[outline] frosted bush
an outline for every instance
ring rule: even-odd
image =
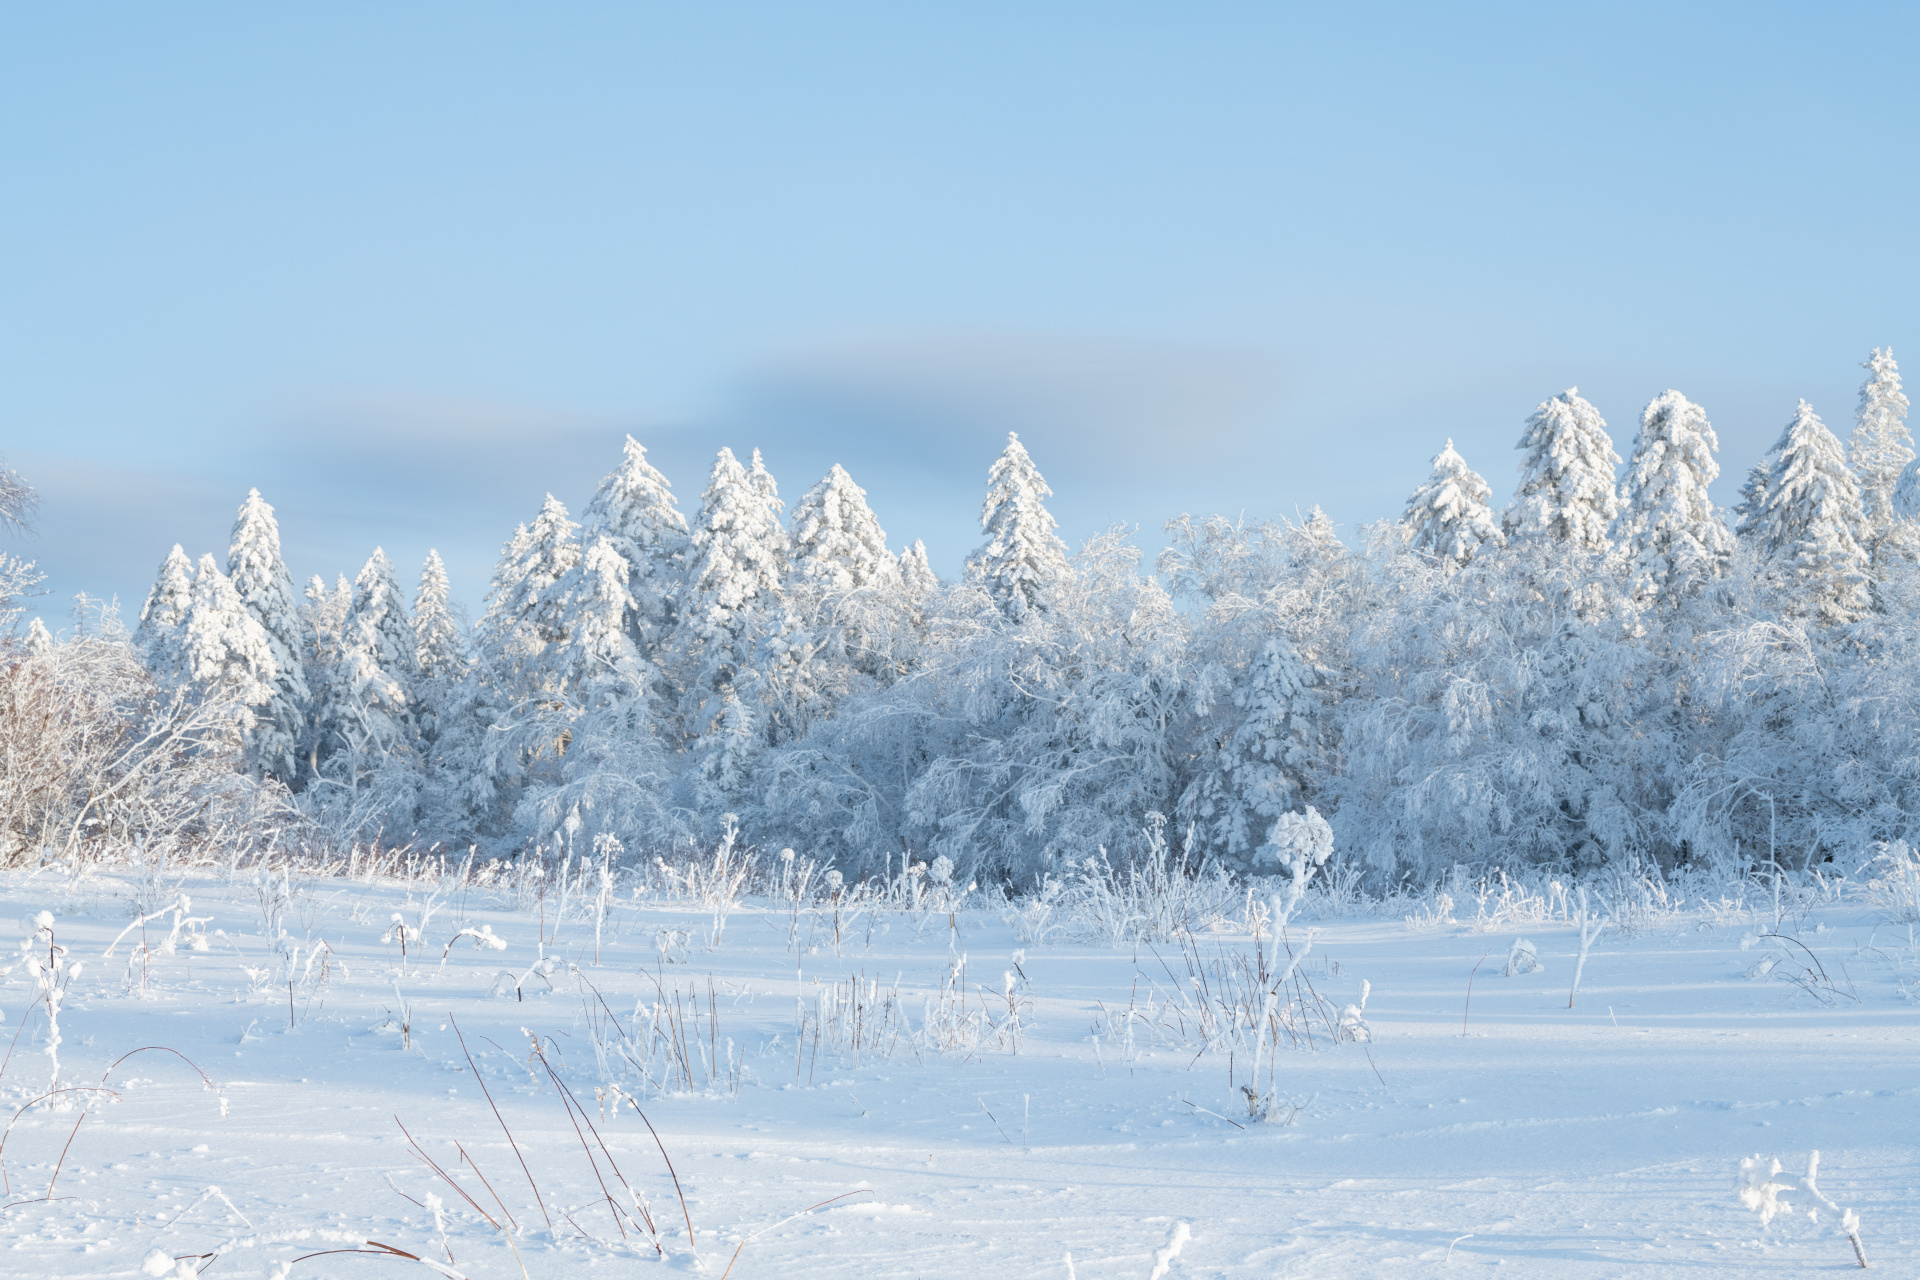
[[[1504,971],[1504,976],[1513,977],[1535,972],[1544,971],[1544,966],[1538,960],[1535,946],[1529,939],[1519,938],[1513,942]]]
[[[1789,1207],[1780,1197],[1781,1193],[1792,1189],[1791,1184],[1779,1181],[1774,1176],[1783,1171],[1779,1160],[1756,1155],[1741,1159],[1737,1183],[1737,1190],[1740,1201],[1745,1208],[1759,1212],[1763,1226]]]
[[[1736,1182],[1737,1193],[1743,1206],[1759,1213],[1763,1227],[1791,1208],[1780,1194],[1793,1189],[1792,1184],[1777,1179],[1783,1168],[1778,1159],[1756,1155],[1741,1160]],[[1818,1186],[1820,1152],[1814,1149],[1810,1154],[1802,1187],[1828,1210],[1840,1216],[1839,1228],[1850,1243],[1859,1268],[1869,1267],[1860,1236],[1860,1223],[1857,1213],[1850,1208],[1844,1209],[1823,1193]],[[1817,1211],[1809,1210],[1809,1218],[1817,1223]]]

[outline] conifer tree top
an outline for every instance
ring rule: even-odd
[[[1884,537],[1899,516],[1897,490],[1901,476],[1916,454],[1906,421],[1909,405],[1891,349],[1874,349],[1863,366],[1869,375],[1861,387],[1850,451],[1852,467],[1859,480],[1868,536],[1874,542]]]
[[[1410,529],[1414,546],[1454,565],[1463,564],[1485,543],[1500,545],[1506,540],[1494,521],[1489,504],[1491,491],[1484,479],[1467,465],[1450,438],[1434,458],[1430,478],[1410,495],[1402,522]]]
[[[621,464],[604,478],[583,514],[583,526],[590,539],[601,535],[630,540],[642,549],[664,542],[682,542],[689,526],[671,491],[670,481],[647,461],[645,448],[630,435],[626,436]]]
[[[795,504],[792,523],[793,559],[797,574],[826,589],[848,590],[895,578],[899,568],[886,543],[886,535],[866,500],[866,493],[838,463]]]
[[[1520,484],[1504,523],[1508,534],[1548,538],[1591,551],[1604,551],[1609,547],[1608,529],[1621,510],[1615,473],[1620,461],[1599,412],[1579,395],[1575,387],[1538,405],[1516,447],[1524,452]]]
[[[1056,533],[1057,523],[1043,504],[1053,494],[1015,433],[1010,432],[1005,450],[989,469],[987,492],[982,508],[981,525],[988,539],[969,559],[969,569],[979,575],[1005,610],[1017,618],[1030,608],[1045,607],[1049,585],[1070,571],[1066,546]]]

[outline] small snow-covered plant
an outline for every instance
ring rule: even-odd
[[[602,860],[597,870],[598,887],[595,898],[595,965],[599,963],[606,910],[613,900],[616,887],[612,860],[618,854],[624,852],[624,847],[616,837],[607,832],[595,837],[593,849]]]
[[[484,924],[477,929],[471,926],[465,926],[458,930],[448,941],[443,949],[443,955],[436,976],[444,972],[444,968],[453,946],[463,937],[473,938],[476,949],[505,950],[508,944],[493,932],[491,924]]]
[[[1274,858],[1290,871],[1291,882],[1284,905],[1276,898],[1272,906],[1270,918],[1276,932],[1284,932],[1290,917],[1301,901],[1314,874],[1324,867],[1333,850],[1333,836],[1329,823],[1310,805],[1301,813],[1284,813],[1273,823],[1263,854]]]
[[[174,955],[184,933],[189,950],[205,952],[210,948],[204,927],[213,917],[195,917],[190,915],[191,899],[183,892],[172,902],[152,912],[140,915],[121,932],[103,953],[103,958],[111,956],[121,941],[136,929],[142,929],[149,923],[169,914],[174,917],[168,936],[151,950],[158,955]]]
[[[408,943],[421,941],[423,930],[406,924],[403,915],[399,912],[395,912],[391,915],[389,928],[380,937],[382,943],[389,946],[398,941],[401,953],[401,967],[403,971],[407,962]]]
[[[1528,939],[1518,938],[1512,946],[1502,975],[1510,977],[1544,971],[1544,966],[1538,959],[1535,945]]]
[[[1805,1189],[1831,1211],[1841,1215],[1840,1227],[1852,1246],[1858,1265],[1864,1269],[1869,1267],[1859,1235],[1859,1219],[1855,1210],[1842,1208],[1820,1191],[1817,1183],[1820,1152],[1816,1149],[1811,1151],[1805,1176]]]
[[[1583,885],[1576,891],[1580,905],[1577,922],[1580,929],[1580,948],[1574,977],[1569,999],[1569,1008],[1573,1008],[1586,961],[1592,944],[1611,922],[1608,918],[1596,918],[1589,905],[1587,891]]]
[[[944,855],[940,855],[935,858],[928,869],[927,876],[934,884],[943,886],[951,884],[954,870],[954,864],[950,858]]]
[[[660,960],[662,964],[688,961],[691,936],[688,930],[675,928],[658,928],[656,932],[655,941]]]
[[[1406,927],[1412,932],[1427,932],[1437,930],[1453,922],[1454,899],[1448,893],[1435,890],[1429,899],[1423,901],[1413,911],[1404,917]]]
[[[1791,1209],[1781,1197],[1781,1193],[1794,1189],[1791,1183],[1778,1180],[1783,1167],[1779,1159],[1756,1155],[1741,1160],[1736,1182],[1737,1193],[1743,1206],[1760,1214],[1762,1225],[1767,1225],[1775,1217]],[[1851,1244],[1858,1265],[1863,1269],[1869,1267],[1859,1233],[1860,1222],[1857,1215],[1852,1209],[1843,1209],[1819,1190],[1817,1181],[1820,1153],[1815,1149],[1810,1155],[1803,1188],[1831,1211],[1840,1215],[1840,1228]],[[1809,1211],[1809,1217],[1817,1221],[1817,1211]]]
[[[1759,1212],[1763,1226],[1768,1224],[1776,1216],[1790,1208],[1780,1197],[1781,1192],[1793,1189],[1791,1184],[1777,1180],[1775,1176],[1783,1170],[1778,1159],[1756,1156],[1741,1159],[1736,1188],[1741,1203],[1745,1208]]]
[[[1370,994],[1370,982],[1362,979],[1360,999],[1357,1004],[1343,1006],[1338,1019],[1339,1037],[1342,1041],[1367,1042],[1371,1040],[1371,1032],[1364,1018],[1366,1004]]]
[[[1920,922],[1920,853],[1910,848],[1905,840],[1896,840],[1889,844],[1869,863],[1879,871],[1868,883],[1869,895],[1878,907],[1896,922],[1910,923]]]
[[[67,962],[67,947],[56,942],[54,926],[55,919],[51,912],[43,910],[33,918],[34,933],[20,944],[24,960],[36,983],[40,1000],[45,1003],[48,1020],[46,1052],[50,1062],[49,1092],[59,1091],[59,1047],[62,1042],[59,1026],[59,1015],[69,983],[84,969],[84,961]]]

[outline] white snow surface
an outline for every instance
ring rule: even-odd
[[[1817,1147],[1822,1192],[1857,1212],[1874,1266],[1908,1275],[1920,1250],[1915,1009],[1904,997],[1916,953],[1908,930],[1846,892],[1804,896],[1784,921],[1767,902],[1668,911],[1596,942],[1570,1010],[1577,931],[1561,914],[1480,928],[1442,905],[1415,921],[1332,915],[1314,899],[1290,923],[1302,986],[1334,1008],[1367,999],[1368,1042],[1333,1042],[1312,1015],[1257,1070],[1292,1122],[1253,1124],[1243,1095],[1250,1054],[1210,1052],[1164,1002],[1201,1000],[1188,962],[1252,958],[1254,939],[1231,918],[1187,941],[1122,946],[1022,938],[989,907],[840,911],[832,906],[743,901],[721,930],[697,901],[622,891],[604,913],[596,961],[594,896],[516,902],[482,885],[440,894],[420,929],[435,884],[293,876],[276,956],[251,873],[166,880],[46,871],[8,875],[1,918],[24,943],[46,909],[69,961],[86,960],[59,1013],[61,1083],[92,1086],[121,1055],[148,1045],[177,1050],[213,1079],[230,1112],[171,1054],[141,1052],[107,1075],[119,1097],[81,1113],[29,1104],[48,1087],[49,1063],[29,965],[5,970],[3,1040],[20,1034],[0,1077],[12,1125],[3,1147],[7,1232],[0,1277],[137,1276],[175,1258],[214,1276],[592,1276],[686,1272],[743,1277],[1067,1277],[1147,1277],[1507,1275],[1546,1277],[1792,1275],[1854,1267],[1834,1215],[1809,1222],[1803,1197],[1765,1227],[1736,1195],[1741,1159],[1779,1156],[1791,1181]],[[697,988],[699,1009],[683,1023],[697,1088],[662,1092],[601,1069],[592,1046],[595,1009],[636,1026],[640,1007]],[[896,1040],[854,1056],[794,1035],[832,985],[857,974],[898,990],[907,1025]],[[535,1034],[659,1227],[661,1255],[629,1223],[624,1244],[572,1120],[528,1048]],[[969,1053],[911,1041],[963,955],[971,1010],[999,1029]],[[502,1216],[455,1146],[460,1142],[520,1227],[511,1244],[410,1153],[400,1123],[466,1193]],[[203,952],[164,915],[105,951],[136,913],[179,892],[206,922]],[[684,1212],[655,1142],[632,1108],[609,1118],[594,1092],[615,1078],[638,1097],[685,1190]],[[302,967],[289,1008],[285,955],[326,942],[327,982]],[[1524,932],[1545,969],[1507,978],[1496,959]],[[1827,989],[1778,980],[1811,957],[1832,977]],[[327,1254],[374,1241],[433,1261]],[[468,1067],[453,1020],[518,1148],[517,1156]],[[1756,948],[1784,957],[1754,978]],[[444,1201],[444,1244],[428,1196]],[[462,928],[506,940],[498,952]]]

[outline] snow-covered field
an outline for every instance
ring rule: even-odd
[[[83,876],[14,872],[0,890],[22,956],[4,978],[5,1038],[20,1033],[0,1079],[12,1125],[0,1150],[8,1195],[0,1275],[166,1275],[176,1257],[211,1276],[434,1274],[405,1257],[315,1252],[387,1245],[465,1277],[621,1275],[658,1268],[745,1277],[1224,1276],[1800,1274],[1855,1266],[1836,1213],[1799,1188],[1768,1226],[1735,1195],[1741,1157],[1778,1155],[1796,1189],[1814,1148],[1823,1196],[1860,1214],[1863,1247],[1878,1268],[1911,1272],[1920,1238],[1912,933],[1856,885],[1679,907],[1644,901],[1596,939],[1569,1009],[1580,932],[1562,902],[1466,903],[1412,922],[1308,909],[1287,931],[1299,964],[1228,917],[1192,937],[1148,946],[1020,936],[1000,910],[745,898],[720,921],[693,896],[579,884],[567,895],[344,878]],[[60,964],[58,1083],[113,1089],[25,1106],[51,1086],[43,979],[24,955],[47,956],[46,910]],[[140,899],[158,909],[182,891],[200,925],[165,912],[120,940]],[[1543,969],[1506,976],[1520,937],[1533,942]],[[1270,1121],[1255,1122],[1240,1086],[1256,1080]],[[1240,1007],[1275,1031],[1258,1050]]]

